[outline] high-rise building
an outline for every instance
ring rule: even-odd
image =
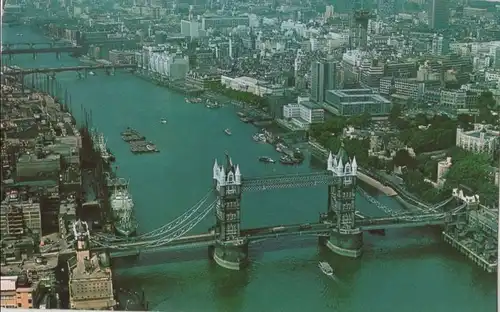
[[[336,63],[329,61],[314,61],[311,66],[311,101],[318,103],[323,103],[325,98],[326,90],[336,89],[336,82],[337,68]]]
[[[449,53],[449,41],[445,38],[442,36],[434,35],[433,39],[432,40],[432,54],[435,55],[442,56],[440,55],[445,55]]]
[[[448,27],[449,17],[448,4],[448,0],[430,0],[430,6],[428,10],[429,18],[429,28],[437,30],[444,29]]]

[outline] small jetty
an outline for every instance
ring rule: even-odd
[[[146,141],[146,137],[136,130],[129,127],[121,133],[122,139],[130,145],[130,149],[132,153],[136,154],[153,153],[158,153],[159,150],[153,142]]]

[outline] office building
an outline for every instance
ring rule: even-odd
[[[431,29],[438,30],[447,29],[449,22],[449,15],[448,0],[430,0],[428,12],[429,26]]]
[[[290,120],[294,124],[299,127],[303,129],[307,129],[311,124],[324,123],[324,109],[317,104],[306,100],[301,101],[299,100],[297,104],[295,103],[291,103],[283,106],[283,114],[284,118]]]
[[[327,90],[331,90],[336,88],[336,84],[337,68],[336,63],[328,61],[314,61],[311,66],[311,101],[317,103],[323,103],[325,100],[325,95]]]
[[[445,55],[449,53],[449,40],[440,35],[435,34],[432,40],[432,54],[438,56]]]
[[[200,36],[199,30],[200,26],[198,22],[196,21],[181,20],[181,33],[182,35],[187,37],[196,38]]]
[[[30,231],[39,235],[42,235],[41,211],[39,203],[15,201],[13,201],[8,197],[4,202],[1,203],[0,210],[0,230],[3,235],[10,235],[17,236],[26,234]],[[9,197],[14,195],[9,194]]]
[[[215,29],[234,28],[238,26],[249,26],[249,16],[206,16],[202,18],[201,26],[202,30]]]
[[[380,95],[374,92],[370,89],[344,89],[342,90],[328,90],[326,97],[326,104],[324,108],[334,114],[349,117],[347,116],[359,115],[366,112],[373,116],[387,116],[391,109],[391,102]]]

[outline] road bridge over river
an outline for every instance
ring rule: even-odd
[[[228,269],[239,270],[248,263],[248,245],[253,242],[288,236],[313,236],[319,238],[319,242],[338,254],[353,258],[361,256],[363,245],[363,232],[396,228],[421,227],[433,225],[446,227],[458,223],[467,210],[468,202],[456,195],[426,211],[416,214],[405,211],[394,211],[381,204],[361,189],[356,186],[357,163],[355,157],[350,159],[342,149],[337,155],[329,154],[327,170],[312,173],[250,178],[243,177],[239,166],[233,164],[231,158],[226,155],[226,166],[220,166],[216,161],[213,168],[213,187],[192,207],[174,220],[155,230],[130,238],[111,236],[97,233],[87,238],[75,232],[75,237],[90,239],[93,250],[105,250],[111,253],[112,257],[119,257],[153,252],[205,247],[209,248],[211,257],[220,265]],[[240,207],[242,192],[270,191],[275,189],[320,186],[328,186],[328,205],[326,211],[320,214],[317,222],[287,225],[279,224],[258,228],[241,229]],[[357,192],[376,205],[389,216],[374,218],[363,215],[355,208],[355,199]],[[215,214],[215,225],[205,233],[194,235],[187,235],[192,229],[208,216],[211,212]]]

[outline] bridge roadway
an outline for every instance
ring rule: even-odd
[[[7,74],[11,74],[18,75],[20,74],[25,75],[39,73],[53,73],[69,71],[81,71],[88,70],[111,69],[123,69],[128,68],[132,69],[138,67],[133,64],[113,64],[109,65],[101,64],[96,65],[75,66],[69,67],[64,67],[42,68],[38,68],[16,69],[12,69],[5,72]]]
[[[216,238],[215,232],[186,236],[164,242],[149,243],[146,239],[146,241],[127,242],[115,245],[110,245],[111,256],[115,258],[142,253],[146,253],[205,247],[215,244]],[[269,226],[258,228],[245,229],[241,231],[241,238],[245,238],[251,241],[290,236],[328,236],[330,231],[334,228],[334,224],[325,222],[326,223],[313,223]],[[395,217],[367,218],[361,219],[358,214],[359,221],[358,222],[360,230],[366,231],[396,228],[421,227],[435,225],[443,225],[445,222],[445,218],[435,219],[427,219],[415,221],[410,221]],[[107,247],[97,247],[92,250],[103,250]]]

